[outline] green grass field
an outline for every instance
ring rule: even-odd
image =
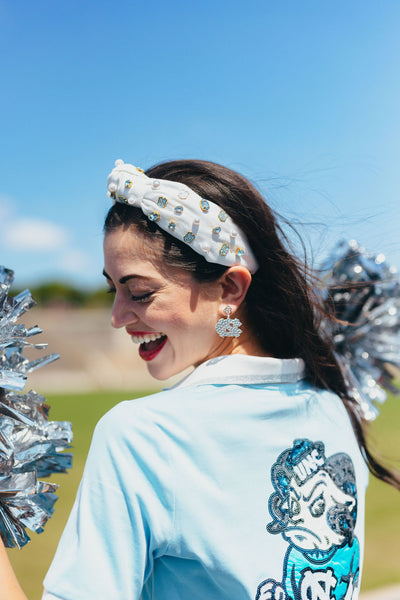
[[[133,396],[125,392],[97,393],[80,395],[46,396],[51,407],[50,416],[52,420],[72,420],[74,432],[74,464],[70,474],[50,477],[50,481],[60,484],[55,514],[46,526],[44,533],[40,535],[32,534],[32,541],[21,550],[13,549],[9,551],[9,555],[24,590],[30,600],[40,600],[42,591],[42,581],[53,556],[60,536],[71,508],[82,473],[94,426],[101,416],[116,403]],[[400,493],[371,477],[367,498],[366,525],[366,548],[362,591],[368,589],[400,582]],[[377,440],[376,446],[383,456],[400,458],[399,430],[400,420],[400,397],[390,397],[383,407],[379,418],[371,427],[371,439]],[[145,395],[138,392],[136,396]]]

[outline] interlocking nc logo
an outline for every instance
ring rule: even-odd
[[[333,596],[331,594],[336,587],[337,579],[334,575],[332,569],[330,567],[325,571],[313,571],[307,568],[304,572],[300,582],[300,598],[307,600],[332,600]]]

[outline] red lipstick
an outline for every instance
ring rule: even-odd
[[[154,359],[161,351],[166,343],[168,338],[166,336],[150,342],[140,344],[139,349],[139,354],[142,359],[148,362]],[[137,332],[136,335],[140,335]]]

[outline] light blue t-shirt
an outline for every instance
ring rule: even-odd
[[[267,598],[326,600],[358,596],[363,544],[364,499],[368,473],[359,451],[346,410],[338,397],[329,392],[313,388],[304,379],[304,361],[230,355],[204,363],[178,385],[158,394],[119,404],[103,417],[96,427],[79,491],[55,557],[44,583],[46,600],[251,600]],[[295,556],[301,557],[293,582],[287,582],[288,565]],[[340,572],[334,573],[337,556],[350,557],[341,561]],[[357,555],[347,549],[361,548]],[[323,595],[328,586],[330,595]]]

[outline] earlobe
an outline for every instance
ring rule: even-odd
[[[244,300],[246,296],[249,287],[251,283],[252,277],[248,269],[240,265],[236,265],[226,270],[220,281],[222,289],[221,296],[221,302],[224,305],[221,310],[227,305],[232,306],[232,312],[236,311]]]

